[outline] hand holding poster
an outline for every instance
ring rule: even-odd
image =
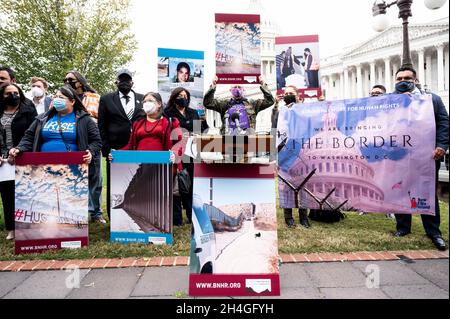
[[[216,53],[216,73],[219,84],[255,84],[259,82],[258,78],[261,74],[261,42],[260,19],[259,15],[218,14],[217,14],[215,15]]]
[[[436,133],[432,101],[430,95],[386,95],[380,97],[297,105],[281,109],[278,122],[279,178],[280,206],[284,208],[298,207],[329,210],[341,205],[343,210],[356,210],[375,213],[434,214],[435,206],[435,163],[432,157],[435,145]],[[305,187],[299,187],[306,181]]]
[[[65,248],[80,248],[88,245],[88,165],[83,162],[84,152],[67,152],[65,153],[24,153],[16,159],[15,206],[15,220],[16,254],[34,253]]]

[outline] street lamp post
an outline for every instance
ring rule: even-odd
[[[410,48],[409,33],[408,27],[409,23],[408,19],[412,17],[412,13],[411,8],[414,0],[398,0],[388,4],[384,0],[380,1],[376,0],[373,6],[372,11],[374,19],[374,29],[379,32],[383,31],[389,26],[389,22],[386,16],[387,9],[392,6],[396,4],[399,9],[399,18],[403,20],[403,50],[402,67],[413,67]],[[424,0],[426,7],[433,10],[441,8],[446,2],[446,0]]]

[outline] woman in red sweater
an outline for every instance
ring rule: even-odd
[[[150,92],[144,96],[143,107],[146,117],[134,123],[128,144],[120,150],[131,150],[154,151],[170,151],[173,145],[171,138],[171,134],[173,130],[179,130],[180,126],[179,122],[176,118],[170,119],[167,118],[162,115],[162,99],[159,93]],[[177,140],[181,140],[181,130],[177,136]]]

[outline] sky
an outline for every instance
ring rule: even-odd
[[[273,179],[237,179],[231,178],[227,179],[219,178],[214,178],[213,185],[214,190],[213,197],[214,206],[219,207],[219,206],[235,204],[249,204],[249,193],[252,193],[251,201],[255,204],[266,203],[271,203],[275,202],[275,185]],[[210,178],[194,178],[194,193],[200,196],[204,203],[209,203],[210,189]]]
[[[205,50],[205,87],[209,85],[215,74],[214,63],[215,46],[214,39],[214,13],[248,13],[249,0],[174,0],[162,1],[132,0],[129,17],[132,22],[132,30],[135,34],[138,42],[138,49],[129,67],[135,74],[135,90],[142,93],[157,89],[157,47],[196,50]],[[373,0],[316,0],[312,1],[300,0],[261,0],[264,9],[280,27],[282,36],[297,35],[319,34],[321,58],[340,53],[345,48],[362,42],[377,34],[371,27]],[[422,0],[415,0],[412,7],[413,17],[409,20],[413,23],[422,23],[434,21],[448,16],[449,4],[448,0],[442,9],[432,11],[426,8]],[[401,25],[401,21],[398,17],[398,8],[394,6],[387,10],[392,25]]]

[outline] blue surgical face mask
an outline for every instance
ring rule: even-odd
[[[415,87],[415,86],[414,82],[408,81],[403,81],[396,83],[395,90],[396,88],[396,92],[401,93],[411,92],[414,91]]]
[[[65,99],[60,98],[55,98],[53,101],[53,105],[56,111],[60,112],[65,110],[67,108]]]

